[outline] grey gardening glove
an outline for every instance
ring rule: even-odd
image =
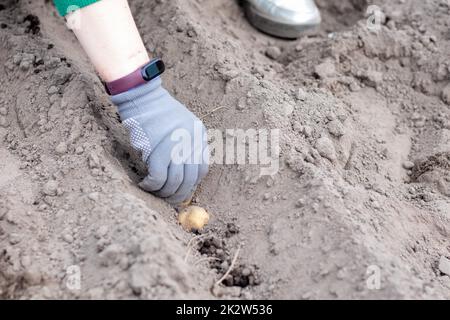
[[[156,78],[148,83],[123,93],[111,97],[112,102],[117,106],[122,121],[130,134],[131,145],[142,154],[142,158],[148,168],[148,176],[138,185],[143,189],[154,194],[172,204],[178,204],[189,199],[202,179],[206,176],[208,169],[208,150],[206,130],[201,121],[183,105],[171,96],[162,86],[160,78]]]

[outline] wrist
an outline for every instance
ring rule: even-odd
[[[150,61],[150,57],[146,51],[140,51],[135,53],[128,57],[125,57],[113,59],[109,62],[107,68],[106,66],[98,70],[99,74],[103,81],[107,82],[111,82],[122,78],[130,74]]]
[[[161,59],[154,59],[151,61],[146,63],[125,76],[114,81],[108,82],[105,83],[105,88],[108,94],[112,96],[118,95],[122,93],[125,93],[133,89],[141,86],[160,76],[165,70],[165,65]]]

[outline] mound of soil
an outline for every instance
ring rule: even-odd
[[[204,120],[209,129],[280,129],[280,171],[272,176],[261,176],[258,165],[215,165],[195,195],[194,202],[208,209],[212,216],[211,224],[199,236],[186,233],[176,222],[177,212],[164,202],[136,187],[146,170],[129,146],[127,135],[96,74],[75,39],[48,0],[31,1],[2,1],[0,8],[0,240],[0,298],[132,298],[151,299],[176,298],[314,299],[325,298],[448,298],[450,291],[449,264],[450,208],[450,2],[441,0],[373,1],[384,14],[376,31],[366,17],[367,0],[317,1],[324,15],[324,25],[295,41],[280,40],[258,32],[248,24],[238,2],[226,0],[159,1],[129,0],[149,52],[166,60],[168,69],[163,79],[168,90]],[[233,269],[219,287],[214,285],[233,264]]]

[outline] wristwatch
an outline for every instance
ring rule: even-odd
[[[117,80],[111,82],[105,83],[105,87],[106,91],[109,95],[117,95],[144,84],[154,79],[162,74],[165,70],[165,66],[164,62],[160,59],[154,59],[130,74]]]

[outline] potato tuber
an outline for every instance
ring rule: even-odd
[[[190,232],[202,230],[207,224],[209,221],[210,217],[207,211],[201,207],[195,206],[189,206],[180,213],[178,217],[179,222],[185,230]]]

